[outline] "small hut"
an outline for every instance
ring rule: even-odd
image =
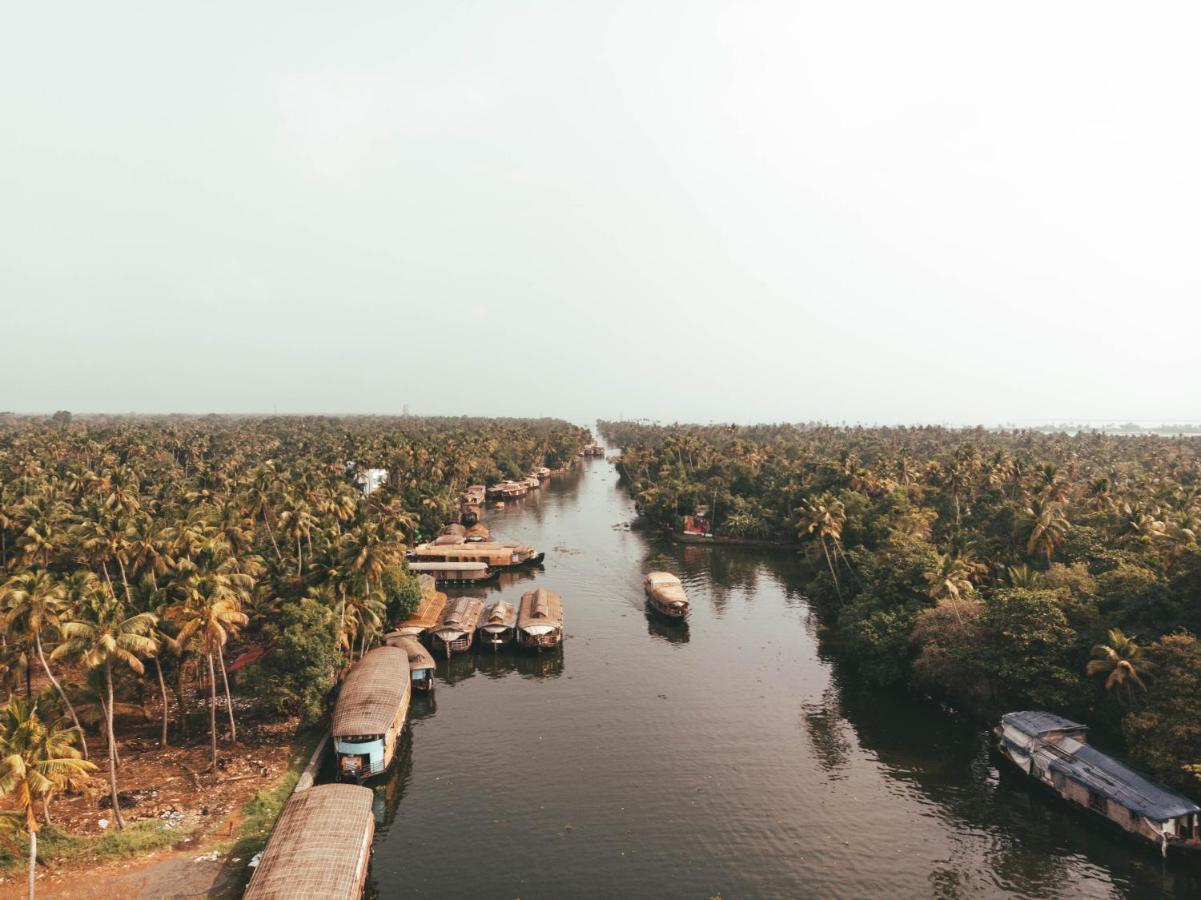
[[[517,633],[518,643],[525,648],[541,650],[559,646],[562,640],[563,624],[563,614],[561,597],[555,592],[542,587],[524,594],[521,599],[517,620]]]
[[[287,802],[277,820],[261,859],[243,896],[252,900],[359,900],[364,890],[375,825],[372,791],[359,785],[326,784],[295,793]]]

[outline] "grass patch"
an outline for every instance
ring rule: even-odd
[[[108,860],[140,855],[170,846],[189,833],[187,828],[174,828],[155,820],[143,820],[129,824],[123,831],[113,828],[101,835],[91,836],[71,835],[52,826],[45,826],[39,831],[38,856],[40,862],[51,865],[81,860]],[[0,847],[0,872],[6,874],[26,868],[28,856],[28,839],[20,835],[13,840],[21,851],[19,855],[13,846]]]

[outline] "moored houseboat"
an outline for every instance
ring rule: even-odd
[[[1022,772],[1075,806],[1085,809],[1158,846],[1166,854],[1170,848],[1201,850],[1201,806],[1170,788],[1156,782],[1087,743],[1087,726],[1045,711],[1020,711],[1005,714],[994,732],[999,754]]]
[[[481,523],[475,523],[466,530],[465,537],[467,543],[489,542],[493,539],[489,528]]]
[[[538,466],[531,470],[531,474],[543,481],[548,480],[551,476],[551,470],[545,466]]]
[[[430,638],[436,648],[440,648],[448,658],[454,653],[465,652],[471,647],[483,608],[483,602],[477,598],[460,597],[448,602],[439,625],[429,632]]]
[[[658,571],[649,573],[644,577],[644,587],[650,607],[661,614],[674,619],[683,619],[688,616],[690,609],[689,600],[680,579],[671,573]]]
[[[418,577],[421,588],[421,598],[416,611],[396,626],[395,632],[403,636],[419,638],[439,622],[447,600],[446,594],[435,590],[435,577],[428,573],[419,573]]]
[[[517,638],[519,645],[525,648],[538,650],[551,649],[561,644],[563,633],[563,613],[561,597],[555,592],[545,588],[539,588],[522,595],[517,618]]]
[[[375,827],[372,791],[362,786],[336,783],[316,786],[295,792],[284,805],[243,897],[256,900],[357,900],[363,896]]]
[[[430,575],[439,583],[455,583],[470,584],[486,582],[496,578],[499,573],[484,562],[476,561],[449,562],[445,561],[429,561],[414,559],[408,561],[409,571]]]
[[[399,648],[405,651],[409,661],[410,680],[413,690],[427,692],[433,689],[436,666],[433,656],[415,637],[404,635],[397,631],[384,636],[385,645]]]
[[[449,546],[428,543],[419,545],[411,551],[411,558],[418,562],[481,562],[494,569],[537,564],[543,562],[544,554],[536,552],[533,547],[512,542],[479,541]]]
[[[517,611],[513,605],[502,600],[496,600],[489,604],[485,609],[481,619],[479,629],[481,642],[495,650],[513,640],[517,617]]]
[[[469,504],[480,505],[485,501],[486,495],[486,489],[485,485],[479,484],[471,485],[467,488],[462,496],[462,501]]]
[[[486,495],[488,499],[501,502],[515,500],[524,497],[528,493],[529,487],[524,482],[510,481],[503,481],[488,488]]]
[[[541,486],[541,480],[535,475],[531,474],[527,476],[520,482],[526,485],[527,489],[532,490],[538,490]]]
[[[408,656],[397,647],[383,646],[371,650],[354,665],[340,687],[332,719],[331,729],[339,778],[361,782],[386,770],[394,757],[397,738],[405,723],[411,696]]]
[[[431,543],[436,546],[453,546],[465,543],[466,539],[463,533],[453,533],[449,534],[439,534]]]
[[[452,522],[442,527],[438,532],[438,536],[446,536],[450,535],[462,537],[466,534],[467,528],[465,525],[457,522]]]

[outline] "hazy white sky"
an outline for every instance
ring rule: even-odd
[[[5,366],[0,409],[98,411],[412,412],[715,419],[982,422],[1045,419],[1200,420],[1201,143],[1197,4],[893,2],[555,2],[109,3],[10,4],[0,36],[0,326]]]

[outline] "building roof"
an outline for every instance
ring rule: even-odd
[[[334,737],[361,735],[385,734],[395,719],[409,689],[410,680],[408,655],[400,647],[382,646],[369,652],[355,664],[343,683],[334,709],[331,733]]]
[[[1061,774],[1153,821],[1163,821],[1201,811],[1201,807],[1181,794],[1138,773],[1120,761],[1087,744],[1066,737],[1055,745],[1066,754],[1062,757],[1057,757],[1049,763],[1050,770]]]
[[[371,789],[349,784],[326,784],[295,793],[284,806],[244,896],[253,900],[304,898],[327,898],[358,900],[362,892],[375,823],[372,808]]]
[[[1035,737],[1050,733],[1061,731],[1087,731],[1087,726],[1045,711],[1019,711],[1005,714],[1002,718],[1003,724],[1011,726],[1030,736]]]

